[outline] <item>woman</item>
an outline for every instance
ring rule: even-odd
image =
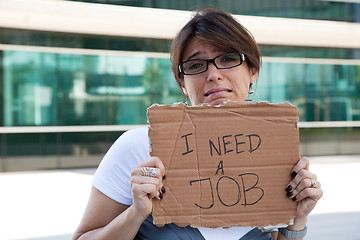
[[[162,199],[166,193],[161,181],[165,178],[166,170],[158,157],[149,157],[149,146],[147,129],[139,129],[125,132],[109,150],[100,165],[94,177],[90,198],[82,220],[72,239],[202,239],[219,234],[226,239],[286,239],[302,238],[306,231],[307,216],[314,207],[322,195],[320,183],[316,181],[316,176],[309,171],[309,159],[301,158],[294,168],[291,174],[293,179],[285,188],[284,194],[298,203],[296,217],[293,225],[272,233],[263,233],[256,228],[242,227],[234,227],[229,230],[219,228],[212,231],[206,228],[178,227],[173,224],[169,224],[162,228],[158,228],[151,222],[152,198]],[[250,33],[229,14],[218,9],[208,8],[199,11],[181,30],[172,43],[171,49],[172,69],[178,84],[187,98],[195,105],[205,103],[212,105],[218,105],[227,100],[244,101],[257,78],[261,63],[261,56],[258,46]]]

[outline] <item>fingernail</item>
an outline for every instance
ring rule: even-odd
[[[163,175],[162,180],[165,180],[166,176],[167,175]]]
[[[161,199],[163,199],[163,196],[160,192],[159,197]]]
[[[164,194],[166,191],[163,185],[161,188],[161,192]]]
[[[287,192],[290,192],[292,190],[292,186],[290,184],[286,189]]]
[[[296,197],[294,197],[291,199],[295,202],[296,201]]]
[[[293,195],[293,192],[287,192],[287,196],[290,197]]]
[[[291,177],[294,178],[295,178],[297,174],[294,170],[291,174]]]

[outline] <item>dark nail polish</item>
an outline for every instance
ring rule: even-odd
[[[292,186],[290,184],[286,189],[287,192],[290,192],[292,190]]]
[[[162,199],[163,199],[163,195],[161,194],[159,194],[159,198]]]
[[[166,191],[163,185],[161,188],[161,192],[164,194]]]
[[[293,195],[293,192],[287,192],[287,196],[290,197]]]
[[[291,177],[294,178],[295,178],[297,174],[294,170],[291,174]]]
[[[162,180],[165,180],[166,176],[165,174],[162,178]]]
[[[291,199],[295,202],[296,201],[296,197],[294,197]]]

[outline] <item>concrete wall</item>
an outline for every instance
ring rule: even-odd
[[[49,169],[79,168],[97,167],[102,160],[103,154],[99,155],[77,156],[78,157],[70,156],[63,156],[59,157],[55,156],[32,156],[28,157],[24,156],[20,157],[12,157],[2,158],[0,161],[0,172],[26,171],[42,170]]]
[[[331,155],[359,155],[360,153],[360,140],[353,141],[347,140],[349,141],[329,140],[328,141],[324,141],[320,142],[316,141],[310,141],[302,142],[300,145],[300,154],[304,156],[308,156]]]

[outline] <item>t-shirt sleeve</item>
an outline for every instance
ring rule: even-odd
[[[124,133],[115,141],[103,158],[93,178],[93,186],[110,198],[122,204],[131,205],[132,201],[130,181],[131,171],[140,163],[146,160],[150,157],[149,152],[149,141],[147,128],[140,128],[138,129],[130,130]]]

